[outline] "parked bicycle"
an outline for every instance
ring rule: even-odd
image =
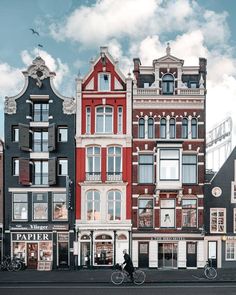
[[[116,285],[120,285],[125,281],[130,281],[137,285],[141,285],[145,282],[146,276],[145,272],[144,272],[141,270],[135,269],[135,271],[133,273],[133,279],[132,281],[129,275],[122,267],[122,265],[118,265],[120,264],[116,265],[116,270],[112,272],[111,277],[111,282]]]
[[[208,261],[206,261],[206,265],[204,267],[204,273],[207,279],[208,278],[210,280],[212,280],[216,278],[217,276],[217,271],[212,265],[212,259],[208,259]]]
[[[10,256],[5,256],[3,260],[0,265],[0,270],[15,271],[17,271],[25,269],[25,263],[23,259],[23,258],[14,257],[12,260]]]

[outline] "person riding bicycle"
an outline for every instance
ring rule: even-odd
[[[129,254],[128,254],[126,249],[123,250],[124,258],[123,266],[125,263],[124,270],[127,271],[132,281],[133,281],[133,278],[134,268],[132,260]]]

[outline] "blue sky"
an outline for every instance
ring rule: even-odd
[[[0,54],[0,137],[3,137],[3,104],[5,96],[15,95],[23,88],[24,80],[21,71],[26,69],[38,52],[37,44],[42,44],[43,48],[40,52],[50,69],[57,73],[56,86],[62,94],[69,96],[75,96],[75,79],[78,73],[85,74],[89,69],[89,60],[98,54],[100,46],[107,45],[112,55],[119,60],[120,67],[125,75],[132,69],[132,57],[140,57],[143,64],[151,64],[152,60],[165,54],[166,43],[170,42],[172,55],[184,59],[186,65],[197,65],[199,56],[207,57],[208,61],[207,127],[208,129],[227,115],[236,116],[236,67],[236,0],[200,0],[196,1],[186,0],[83,0],[0,0],[0,35],[1,39]],[[33,28],[40,33],[39,37],[32,34],[29,28]]]

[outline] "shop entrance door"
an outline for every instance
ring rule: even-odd
[[[67,268],[68,266],[68,243],[66,242],[60,242],[58,243],[59,259],[59,267],[62,268]]]
[[[212,261],[212,266],[217,268],[217,242],[215,241],[209,241],[208,244],[208,259],[211,259]]]
[[[177,268],[177,243],[159,243],[158,246],[158,267],[161,268]]]
[[[149,243],[147,242],[139,242],[139,267],[148,268],[149,266]]]
[[[81,250],[80,254],[81,262],[81,266],[86,268],[90,266],[90,242],[81,242]]]
[[[30,269],[37,269],[38,257],[38,244],[36,243],[28,243],[27,246],[27,267]]]
[[[196,267],[197,265],[197,243],[195,242],[187,242],[187,267]]]

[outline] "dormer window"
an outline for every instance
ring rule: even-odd
[[[100,73],[99,76],[99,90],[102,91],[110,91],[110,74],[106,73]]]
[[[171,74],[167,74],[163,76],[162,81],[162,94],[169,95],[173,95],[174,89],[174,78]]]

